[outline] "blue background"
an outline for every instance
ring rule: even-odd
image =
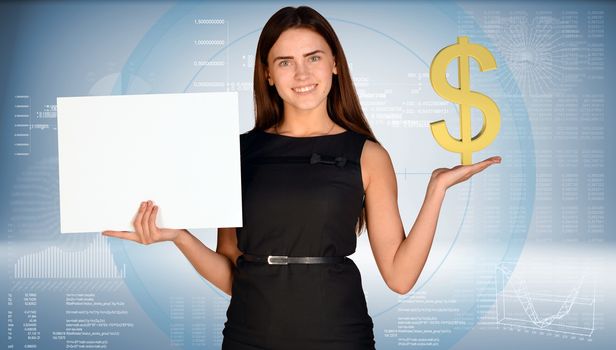
[[[608,134],[614,127],[613,73],[608,66],[614,51],[614,5],[604,2],[311,2],[333,25],[342,43],[362,105],[377,138],[390,153],[397,174],[400,212],[407,235],[423,200],[426,185],[432,169],[459,164],[459,155],[443,151],[432,138],[428,123],[445,118],[450,134],[458,135],[458,107],[434,94],[427,74],[434,55],[461,35],[487,47],[497,60],[498,69],[482,73],[471,63],[471,87],[495,100],[501,112],[501,133],[488,148],[472,155],[474,161],[500,154],[504,162],[447,191],[432,250],[420,279],[411,292],[401,297],[388,289],[377,271],[365,232],[359,237],[357,251],[352,257],[360,269],[370,313],[374,320],[377,349],[420,348],[517,348],[602,349],[614,342],[614,226],[609,217],[614,212],[614,143]],[[67,96],[218,91],[239,91],[241,132],[253,127],[252,76],[256,43],[263,24],[278,8],[296,3],[266,2],[60,2],[3,2],[0,17],[1,186],[0,225],[6,270],[1,276],[4,295],[2,326],[8,349],[34,344],[43,349],[60,349],[97,344],[107,348],[218,349],[229,297],[200,277],[173,244],[140,245],[90,234],[60,235],[56,115],[56,97]],[[97,256],[123,272],[110,278],[94,270],[77,278],[63,258],[93,251],[95,245]],[[58,274],[53,277],[31,261],[53,257]],[[203,229],[192,232],[214,250],[216,231]],[[473,135],[482,127],[480,111],[473,108]],[[450,83],[457,86],[457,67],[453,62],[448,69]],[[17,272],[29,268],[29,278]]]

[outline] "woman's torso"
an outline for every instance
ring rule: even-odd
[[[361,153],[366,137],[352,131],[322,136],[298,137],[278,135],[256,129],[241,135],[243,227],[237,229],[238,248],[244,253],[259,255],[312,256],[349,256],[356,250],[355,226],[363,205],[364,194],[360,162]],[[347,258],[341,263],[272,265],[245,262],[240,256],[234,275],[232,297],[223,334],[236,340],[266,348],[323,349],[370,349],[374,347],[371,318],[368,314],[359,271],[353,261]]]

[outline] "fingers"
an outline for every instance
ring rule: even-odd
[[[474,166],[469,167],[465,175],[466,175],[466,179],[467,179],[476,174],[482,171],[490,165],[493,164],[490,162],[486,163],[482,162],[478,163],[473,165]]]
[[[463,182],[469,179],[474,175],[484,170],[489,166],[493,164],[501,162],[501,157],[495,156],[486,159],[480,162],[465,166],[459,165],[456,166],[451,169],[452,171],[461,168],[463,168],[459,170],[461,175],[455,183]]]
[[[469,167],[470,173],[470,174],[474,174],[483,170],[489,166],[493,164],[500,163],[501,161],[501,157],[499,156],[495,156],[486,159],[478,163],[473,164]]]
[[[103,230],[102,235],[112,237],[124,239],[133,241],[137,242],[139,241],[139,237],[134,233],[136,232],[122,231],[104,231]]]
[[[102,234],[107,236],[126,239],[141,243],[146,245],[155,242],[158,235],[158,229],[155,224],[156,220],[156,215],[158,211],[158,206],[153,205],[153,201],[149,201],[141,202],[138,212],[133,221],[133,225],[135,229],[135,232],[125,231],[103,231]]]
[[[144,215],[143,215],[141,224],[143,232],[144,239],[143,243],[145,244],[149,244],[153,242],[152,237],[152,231],[150,225],[150,218],[152,215],[153,204],[152,201],[147,201],[146,205],[146,209]]]
[[[448,188],[454,185],[465,181],[471,178],[475,174],[483,170],[493,164],[501,162],[501,157],[495,156],[486,159],[480,162],[469,165],[457,165],[451,168],[441,168],[434,170],[430,179],[441,183],[444,188]]]
[[[495,156],[488,158],[477,164],[483,164],[490,165],[496,163],[500,163],[502,159],[500,156]]]
[[[133,225],[139,239],[139,242],[143,242],[144,240],[141,224],[141,221],[146,209],[146,202],[141,202],[139,209],[135,218],[133,222]]]
[[[159,234],[158,229],[156,226],[156,219],[158,211],[158,206],[153,205],[152,208],[152,212],[149,218],[148,222],[148,226],[150,234],[150,239],[153,241],[158,241],[159,237],[158,232]]]

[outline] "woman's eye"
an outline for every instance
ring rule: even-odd
[[[286,60],[283,60],[279,62],[279,66],[288,66],[289,64],[290,63]]]
[[[310,59],[312,62],[315,62],[320,60],[320,56],[311,56]]]

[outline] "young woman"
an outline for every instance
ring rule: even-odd
[[[404,294],[410,291],[420,275],[430,250],[441,205],[447,188],[468,179],[492,164],[500,162],[500,157],[493,157],[472,165],[434,169],[429,181],[423,205],[409,234],[405,235],[398,208],[395,172],[387,152],[376,140],[362,112],[342,47],[331,25],[314,9],[303,7],[284,7],[270,18],[260,35],[255,59],[254,88],[256,119],[255,128],[241,136],[243,228],[219,228],[217,247],[215,253],[186,230],[166,229],[156,227],[157,206],[150,201],[142,202],[134,222],[135,232],[104,231],[105,235],[131,240],[144,244],[172,240],[202,276],[232,297],[223,334],[223,349],[375,349],[373,322],[368,314],[359,271],[353,261],[346,257],[355,251],[357,235],[367,226],[368,237],[379,270],[386,284],[396,293]]]

